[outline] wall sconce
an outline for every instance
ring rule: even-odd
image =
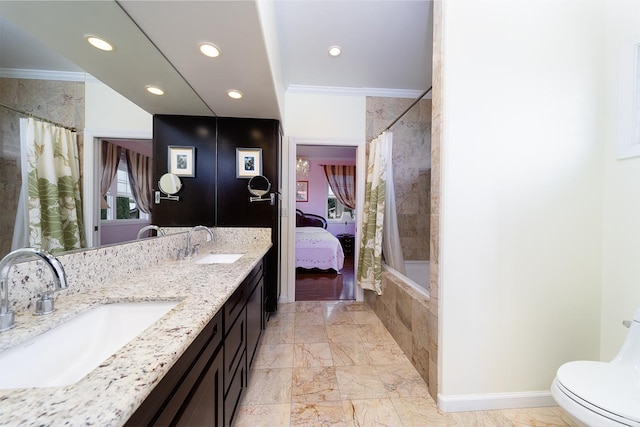
[[[296,174],[299,175],[304,176],[308,176],[309,170],[309,162],[307,159],[297,158],[296,165]]]

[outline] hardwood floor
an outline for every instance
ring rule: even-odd
[[[329,272],[317,270],[308,270],[296,269],[296,301],[320,301],[343,300],[355,300],[355,288],[353,256],[345,256],[344,265],[340,275],[333,271]]]

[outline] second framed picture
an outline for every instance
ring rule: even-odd
[[[254,148],[236,148],[236,162],[237,178],[250,178],[255,176],[262,175],[262,149]]]
[[[296,184],[296,202],[308,202],[308,181],[297,181]]]

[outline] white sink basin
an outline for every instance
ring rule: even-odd
[[[0,378],[0,389],[40,387],[58,387],[73,384],[81,379],[117,351],[163,316],[179,302],[174,301],[158,302],[120,303],[101,305],[66,322],[38,336],[0,353],[0,364],[2,371]]]
[[[215,254],[211,253],[213,254],[208,254],[193,262],[197,264],[228,264],[233,263],[239,259],[243,254]]]

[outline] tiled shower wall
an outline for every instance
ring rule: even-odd
[[[423,99],[393,126],[393,162],[399,234],[405,260],[427,260],[432,258],[429,251],[432,213],[430,208],[432,187],[431,176],[431,112],[432,104],[430,99]],[[365,291],[365,301],[370,305],[429,387],[429,393],[435,400],[437,395],[438,313],[437,300],[422,294],[394,275],[385,271],[382,276],[382,295],[378,296],[373,292]],[[415,100],[390,98],[367,98],[367,141],[376,136],[408,107]]]
[[[423,99],[416,105],[391,128],[393,135],[393,164],[399,235],[405,260],[429,260],[430,205],[431,165],[431,99]],[[375,137],[413,103],[415,99],[367,97],[366,106],[367,113],[366,122],[367,128],[366,137],[369,141]]]
[[[0,78],[0,100],[4,104],[49,120],[69,126],[74,126],[80,131],[84,128],[85,118],[85,91],[83,82],[53,81],[24,79]],[[10,251],[21,181],[20,160],[20,130],[19,119],[25,116],[0,106],[0,201],[0,259]],[[82,134],[78,133],[80,155],[82,160]]]

